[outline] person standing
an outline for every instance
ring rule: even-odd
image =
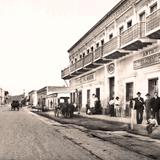
[[[151,113],[151,103],[150,105],[151,101],[150,94],[148,93],[144,96],[146,96],[146,99],[144,103],[145,103],[146,119],[148,122],[149,117],[150,119]]]
[[[154,96],[155,97],[151,98],[151,103],[150,101],[151,107],[151,111],[153,115],[154,119],[155,117],[157,121],[160,126],[160,119],[159,115],[160,105],[160,97],[158,96],[158,92],[154,92]]]
[[[114,111],[114,106],[115,100],[114,102],[114,97],[112,97],[109,102],[110,110],[110,116],[113,117],[115,116]]]
[[[116,117],[120,117],[120,101],[118,96],[117,98],[116,96],[114,105],[115,109]]]
[[[136,116],[137,124],[142,124],[143,118],[144,103],[144,99],[141,97],[141,93],[139,92],[137,92],[137,97],[134,99],[135,103],[134,108],[136,111]]]

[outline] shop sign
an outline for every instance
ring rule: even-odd
[[[76,84],[80,84],[85,83],[91,81],[95,79],[95,73],[91,73],[91,74],[86,75],[75,80]]]
[[[160,53],[156,53],[156,54],[151,55],[140,59],[135,61],[134,62],[133,67],[135,70],[138,69],[146,67],[160,63]]]

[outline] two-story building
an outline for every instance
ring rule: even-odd
[[[152,96],[154,91],[160,91],[160,13],[160,0],[122,0],[115,6],[99,21],[86,33],[68,50],[70,63],[68,67],[61,71],[62,79],[69,80],[70,88],[70,96],[72,102],[76,101],[83,108],[88,103],[90,103],[91,95],[96,94],[101,101],[103,108],[106,108],[108,102],[111,97],[119,96],[120,98],[122,108],[125,114],[128,108],[128,104],[130,99],[135,96],[138,91],[141,91],[143,98],[148,91]]]

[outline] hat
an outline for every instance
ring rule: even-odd
[[[144,96],[150,96],[150,94],[148,93]]]
[[[137,92],[137,95],[142,94],[139,92]]]

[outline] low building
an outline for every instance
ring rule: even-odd
[[[50,104],[51,100],[55,99],[53,97],[57,94],[63,90],[64,92],[64,90],[68,90],[68,88],[64,86],[48,86],[44,87],[40,89],[37,91],[38,105],[41,106],[45,106],[45,108],[49,108],[51,103]],[[54,95],[51,95],[52,94]]]
[[[36,90],[32,90],[32,91],[28,93],[29,99],[29,105],[34,106],[32,107],[36,107],[38,103],[37,91]]]
[[[5,92],[1,87],[0,89],[0,105],[3,105],[5,102]]]
[[[47,98],[47,105],[48,109],[54,109],[57,104],[58,106],[58,99],[60,98],[64,98],[65,97],[69,99],[70,96],[69,89],[68,87],[60,87],[62,88],[57,88],[53,93],[48,95]]]

